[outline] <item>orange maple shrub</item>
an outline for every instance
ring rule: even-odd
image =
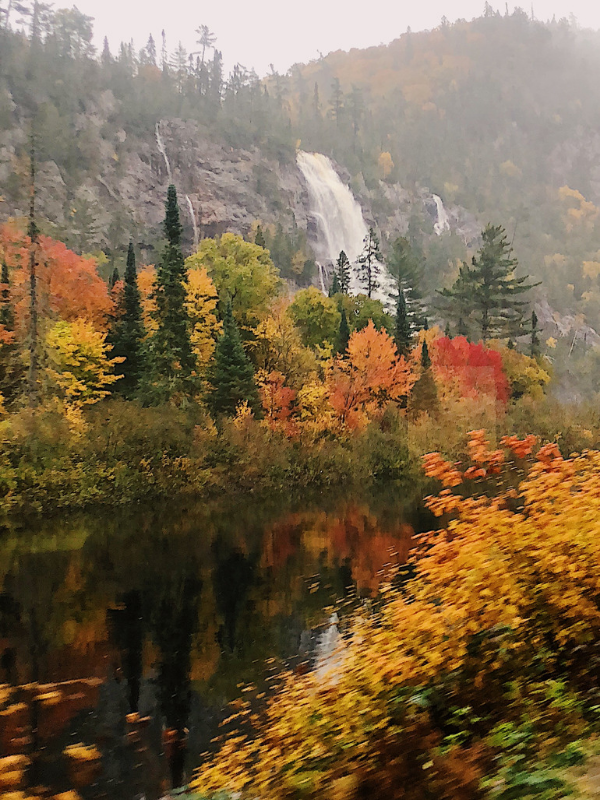
[[[92,323],[97,330],[106,330],[108,318],[114,309],[114,303],[109,294],[107,285],[97,273],[96,263],[93,258],[80,256],[68,249],[65,245],[46,236],[40,235],[37,250],[36,267],[40,315],[50,315],[69,322],[84,319]],[[16,318],[15,322],[18,339],[25,337],[29,316],[29,238],[14,221],[0,227],[0,249],[9,269],[10,287],[14,302]]]
[[[371,413],[391,402],[398,402],[408,394],[417,377],[413,365],[398,355],[392,338],[384,331],[378,331],[371,320],[361,331],[356,331],[350,336],[346,356],[337,358],[328,377],[329,401],[340,420],[350,428],[356,428],[365,423]]]
[[[535,439],[504,438],[501,449],[491,450],[481,430],[471,436],[471,463],[462,467],[431,453],[425,460],[426,473],[442,481],[442,494],[428,501],[435,515],[449,515],[440,530],[423,535],[412,558],[416,575],[399,590],[388,589],[380,609],[364,609],[347,625],[343,644],[331,671],[285,676],[282,687],[259,716],[250,701],[241,705],[242,718],[249,715],[253,731],[230,736],[215,757],[208,757],[191,786],[210,798],[223,789],[240,797],[279,800],[290,797],[386,800],[400,795],[408,800],[430,797],[450,798],[513,797],[517,794],[486,794],[481,787],[506,787],[500,750],[517,740],[516,758],[521,774],[526,775],[525,753],[530,753],[533,767],[554,747],[559,752],[585,729],[585,708],[597,685],[596,654],[600,625],[600,452],[589,452],[564,460],[554,444],[543,446],[532,461]],[[517,469],[522,477],[517,487],[502,481]],[[487,493],[476,491],[482,479]],[[496,492],[490,496],[490,485],[496,480]]]

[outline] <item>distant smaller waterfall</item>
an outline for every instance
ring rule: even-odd
[[[434,225],[434,232],[439,236],[444,232],[450,230],[450,226],[449,217],[440,197],[434,194],[433,199],[436,205],[437,211],[437,221]]]
[[[170,163],[163,140],[160,133],[160,123],[157,121],[155,128],[157,147],[164,160],[167,172],[169,183],[173,184],[173,176]],[[192,202],[188,194],[184,195],[192,224],[194,239],[194,251],[196,251],[198,246],[199,236],[198,228],[195,214]]]

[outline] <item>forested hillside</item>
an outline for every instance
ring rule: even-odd
[[[92,21],[74,9],[54,11],[37,2],[22,14],[3,15],[0,49],[0,212],[3,218],[26,210],[30,129],[35,132],[42,214],[52,223],[48,231],[79,251],[102,251],[123,261],[130,234],[144,248],[156,242],[168,176],[156,137],[158,123],[183,192],[190,192],[184,211],[187,239],[191,242],[190,208],[198,223],[197,236],[218,234],[229,228],[247,235],[255,218],[282,227],[278,244],[289,264],[298,250],[310,261],[305,239],[306,217],[289,211],[301,188],[294,162],[296,147],[327,153],[346,169],[352,187],[387,239],[405,233],[426,258],[426,289],[431,292],[456,277],[456,259],[466,256],[464,231],[433,237],[434,216],[422,201],[424,187],[438,194],[449,209],[465,209],[476,217],[479,229],[487,222],[505,225],[523,271],[544,282],[540,291],[556,311],[573,316],[574,325],[600,326],[600,167],[596,163],[600,150],[600,35],[580,30],[565,20],[543,25],[519,11],[504,17],[487,5],[483,17],[419,33],[408,32],[387,46],[332,55],[263,80],[238,65],[225,77],[218,42],[200,27],[198,51],[190,54],[174,43],[149,41],[140,51],[125,43],[112,53],[107,41],[99,54],[92,45]]]

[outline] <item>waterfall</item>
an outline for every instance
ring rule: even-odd
[[[193,227],[194,241],[194,252],[196,252],[198,248],[199,239],[198,230],[195,213],[192,202],[188,194],[185,194],[185,197],[189,211],[192,222]]]
[[[315,252],[319,269],[320,282],[323,293],[327,294],[324,274],[326,265],[330,266],[336,262],[340,252],[344,250],[352,266],[350,291],[353,295],[365,293],[359,279],[356,262],[363,249],[363,243],[368,230],[359,204],[348,187],[343,183],[329,158],[322,154],[299,151],[297,155],[298,166],[306,181],[308,188],[311,211],[317,225],[317,237]],[[378,277],[381,288],[373,293],[373,297],[380,300],[387,306],[390,302],[390,294],[394,292],[394,282],[383,266]]]
[[[169,183],[173,183],[173,180],[171,168],[167,153],[160,132],[160,124],[161,123],[157,122],[155,127],[157,146],[159,151],[163,157],[167,171]]]
[[[439,236],[444,232],[450,230],[449,217],[440,197],[434,194],[432,196],[437,208],[437,221],[434,225],[434,231]]]
[[[160,123],[157,121],[155,128],[157,147],[164,160],[167,172],[169,183],[173,184],[173,177],[170,163],[163,140],[160,133]],[[199,236],[195,213],[191,200],[187,192],[184,196],[185,198],[193,229],[194,239],[194,251],[197,251]]]

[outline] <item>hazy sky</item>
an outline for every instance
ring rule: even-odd
[[[309,60],[331,51],[386,43],[399,36],[409,25],[414,31],[436,27],[444,14],[449,20],[480,16],[485,0],[369,0],[365,3],[348,0],[214,0],[206,4],[183,0],[75,0],[79,10],[95,18],[96,37],[100,43],[106,34],[114,52],[120,41],[133,38],[138,48],[144,45],[151,32],[160,51],[161,30],[166,29],[168,51],[174,50],[180,40],[189,51],[195,49],[195,28],[204,23],[215,33],[227,67],[237,62],[262,74],[266,73],[271,63],[283,73],[295,62]],[[600,28],[600,0],[535,0],[533,7],[536,18],[549,19],[555,14],[559,18],[573,13],[583,27]],[[510,1],[509,10],[520,4],[530,13],[531,0]],[[504,10],[506,3],[496,1],[491,4]],[[72,5],[59,0],[53,7]]]

